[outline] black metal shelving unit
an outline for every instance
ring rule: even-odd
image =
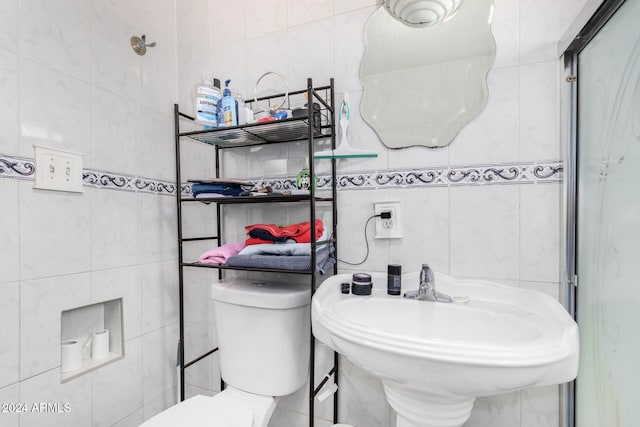
[[[318,280],[316,271],[316,248],[323,244],[334,244],[334,252],[337,259],[337,224],[336,159],[331,159],[331,197],[317,197],[315,186],[311,186],[309,195],[282,195],[194,198],[184,190],[188,188],[182,179],[181,162],[181,138],[186,137],[211,145],[215,151],[215,178],[221,178],[220,158],[222,150],[259,145],[308,141],[308,162],[310,175],[315,177],[314,153],[317,141],[331,139],[331,148],[336,148],[334,79],[326,86],[314,87],[311,79],[307,79],[307,89],[257,99],[269,105],[285,98],[287,104],[295,96],[306,96],[309,105],[316,103],[320,106],[321,120],[317,122],[312,108],[312,116],[290,118],[278,121],[196,131],[180,132],[181,120],[194,121],[192,117],[180,111],[178,105],[174,104],[174,117],[176,160],[177,214],[178,240],[179,294],[179,315],[180,337],[179,348],[180,370],[180,400],[185,399],[185,370],[217,351],[216,347],[190,361],[185,361],[184,292],[184,268],[217,268],[219,278],[223,278],[225,270],[234,270],[304,275],[309,277],[312,296],[317,288]],[[206,264],[184,261],[183,256],[183,243],[215,239],[220,244],[224,241],[222,221],[223,206],[240,204],[249,206],[267,203],[288,203],[309,204],[309,222],[314,225],[316,218],[316,203],[330,203],[332,210],[332,238],[318,243],[315,227],[311,227],[311,271],[236,267],[217,264]],[[184,203],[196,202],[216,207],[216,234],[211,236],[184,238],[182,233],[183,225],[182,208]],[[315,338],[310,333],[309,427],[314,427],[315,397],[333,374],[334,383],[338,384],[338,355],[334,351],[334,365],[317,387],[314,380],[315,364]],[[338,392],[334,396],[333,422],[338,424]],[[333,264],[333,273],[337,275],[337,264]]]

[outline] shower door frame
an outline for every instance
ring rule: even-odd
[[[579,80],[578,67],[578,56],[623,4],[627,0],[604,0],[600,6],[563,53],[564,66],[561,95],[563,101],[562,136],[564,143],[564,204],[565,208],[564,259],[563,285],[560,296],[562,303],[572,316],[576,317],[576,289],[579,285],[579,281],[577,269],[577,250],[578,190],[577,186],[578,178],[578,142],[579,138],[578,115],[579,110],[578,89]],[[561,385],[560,427],[576,427],[575,420],[576,396],[575,381]]]

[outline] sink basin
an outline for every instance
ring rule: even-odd
[[[312,301],[312,325],[314,336],[360,367],[381,378],[389,402],[398,414],[397,427],[458,427],[469,418],[475,397],[493,395],[528,387],[558,384],[570,381],[576,377],[578,365],[578,329],[573,319],[557,301],[545,294],[484,281],[459,280],[436,272],[436,288],[457,298],[454,303],[413,300],[386,294],[386,274],[373,274],[373,291],[371,297],[341,294],[341,283],[351,282],[351,274],[340,274],[327,279],[316,292]],[[403,290],[417,289],[418,273],[403,275]]]

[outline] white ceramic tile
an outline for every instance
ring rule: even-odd
[[[298,0],[296,1],[287,1],[287,26],[290,28],[302,24],[333,16],[334,0]]]
[[[494,0],[494,19],[491,29],[496,42],[496,54],[494,67],[501,67],[518,65],[519,61],[519,2],[508,0]]]
[[[552,61],[520,66],[520,160],[552,159],[561,157],[560,127],[559,72],[560,62]]]
[[[487,104],[483,112],[460,131],[449,147],[449,159],[451,165],[477,164],[482,163],[496,163],[508,161],[517,161],[519,157],[519,114],[518,110],[519,102],[519,67],[509,67],[507,68],[495,68],[490,71],[487,78],[489,95]]]
[[[177,35],[178,83],[178,97],[181,111],[193,116],[191,96],[192,86],[201,80],[203,71],[207,71],[209,66],[208,52],[210,47],[209,38],[209,32],[215,38],[215,31],[210,31],[208,5],[206,0],[179,0],[176,5]]]
[[[11,154],[19,154],[18,128],[18,63],[16,54],[11,53],[0,50],[0,153]],[[2,15],[0,11],[0,22],[2,19]]]
[[[29,157],[33,157],[33,144],[40,144],[87,154],[90,154],[90,122],[91,92],[89,84],[85,82],[26,59],[21,59],[19,76],[20,92],[20,127],[21,145],[20,154]],[[90,166],[90,156],[84,156],[84,167]]]
[[[202,254],[207,251],[217,246],[214,239],[210,241],[207,240],[203,241],[199,241],[191,242],[187,244],[183,245],[183,259],[187,262],[193,262],[197,261]]]
[[[179,336],[178,326],[175,324],[170,326],[156,330],[143,336],[143,392],[145,408],[145,420],[175,403],[175,389],[178,385],[176,377],[176,353]]]
[[[93,270],[121,267],[140,263],[142,244],[141,239],[142,235],[141,228],[142,215],[141,210],[141,194],[125,191],[105,190],[93,189],[91,193],[92,213],[92,224],[91,228],[92,248],[91,254]]]
[[[142,16],[142,3],[123,0],[114,0],[110,1],[93,1],[92,40],[91,71],[93,85],[138,102],[141,100],[142,88],[141,84],[142,66],[143,57],[138,55],[130,48],[129,41],[130,37],[134,35],[141,36],[145,31],[141,28]]]
[[[383,4],[383,0],[352,0],[348,1],[340,0],[334,0],[334,11],[336,15],[353,10],[370,6],[378,6]]]
[[[195,179],[212,176],[212,168],[214,168],[215,156],[215,151],[212,146],[186,138],[182,138],[181,143],[181,167],[182,181],[184,182],[189,179]]]
[[[435,167],[442,167],[448,165],[449,153],[448,147],[439,148],[419,147],[408,147],[400,149],[387,149],[386,154],[388,158],[389,169],[404,169],[414,167],[414,168]]]
[[[246,22],[247,38],[259,37],[285,29],[287,24],[286,14],[287,4],[287,0],[247,0],[247,11]],[[269,43],[265,43],[262,47],[266,47]]]
[[[278,406],[277,405],[269,421],[268,427],[275,427],[284,426],[299,427],[308,426],[308,416],[303,414],[298,413],[283,409]]]
[[[141,162],[138,166],[137,173],[141,174],[145,177],[165,180],[175,182],[175,145],[173,119],[171,115],[162,114],[150,109],[143,107],[142,122],[142,149]]]
[[[521,234],[520,251],[520,279],[529,281],[558,283],[561,279],[560,250],[561,232],[561,184],[542,184],[533,186],[521,186],[520,193],[521,218],[520,223]]]
[[[132,413],[143,406],[142,365],[142,337],[125,342],[125,355],[124,359],[105,365],[91,373],[92,381],[92,404],[93,426],[111,426],[122,418],[124,414]]]
[[[215,224],[214,220],[215,216],[215,205],[209,205],[198,203],[186,203],[182,205],[182,234],[184,238],[195,237],[212,236],[216,236]],[[208,247],[213,248],[219,246],[217,239],[207,241]]]
[[[177,403],[175,390],[168,390],[160,395],[150,399],[151,400],[146,401],[143,409],[144,413],[144,419],[145,421]]]
[[[374,130],[365,122],[360,113],[360,104],[363,93],[361,90],[356,92],[349,92],[350,106],[350,117],[347,130],[347,137],[350,146],[355,149],[371,150],[378,154],[378,158],[367,158],[339,160],[337,165],[338,173],[387,169],[390,167],[391,157],[395,157],[394,164],[401,165],[404,160],[403,154],[399,154],[395,155],[383,145]],[[343,99],[343,95],[336,95],[336,109],[340,108]],[[342,135],[338,122],[336,125],[337,129],[337,144],[341,141]],[[422,160],[418,160],[418,163],[426,163]]]
[[[299,26],[288,30],[287,35],[288,57],[288,80],[291,88],[301,89],[306,88],[308,78],[312,78],[315,86],[328,85],[330,78],[334,76],[334,25],[333,18],[326,18],[321,20]]]
[[[176,0],[177,42],[178,40],[178,52],[186,51],[193,54],[200,50],[200,54],[206,54],[206,48],[210,41],[208,36],[210,31],[209,24],[209,0]]]
[[[84,0],[66,0],[53,3],[45,0],[25,0],[20,2],[20,50],[21,54],[36,61],[85,81],[89,80],[90,76],[91,30],[91,2]]]
[[[19,383],[14,384],[0,389],[0,402],[7,403],[20,403],[19,391]],[[3,427],[19,427],[19,412],[10,412],[8,413],[0,413],[0,421]]]
[[[249,177],[257,179],[265,177],[296,175],[300,170],[294,171],[288,170],[288,155],[289,151],[287,145],[277,144],[259,147],[257,150],[250,150],[246,160]]]
[[[0,28],[4,29],[0,33],[0,48],[8,50],[12,52],[17,52],[18,48],[17,46],[18,10],[18,0],[5,0],[0,3]]]
[[[79,194],[34,190],[32,182],[20,182],[20,267],[22,280],[82,272],[91,270],[91,215],[90,192]]]
[[[62,276],[36,280],[21,282],[20,309],[20,358],[21,380],[58,366],[60,361],[61,323],[61,311],[71,309],[90,304],[90,273]],[[58,374],[57,383],[61,382]]]
[[[52,427],[85,426],[91,425],[91,381],[88,376],[82,376],[61,385],[59,369],[54,369],[39,375],[28,379],[20,383],[20,399],[30,405],[37,404],[56,404],[60,408],[59,412],[49,411],[31,411],[20,415],[20,427],[39,427],[43,426]],[[67,411],[63,410],[66,406]]]
[[[147,333],[178,322],[178,280],[177,261],[151,264],[144,264],[143,269],[143,332]]]
[[[517,285],[523,288],[540,292],[544,293],[557,300],[559,300],[560,296],[560,291],[563,285],[558,283],[540,282],[534,282],[520,281]]]
[[[481,187],[455,187],[450,189],[450,240],[451,275],[455,276],[503,279],[517,279],[519,271],[519,186],[494,185]]]
[[[213,46],[219,44],[223,45],[230,42],[246,39],[246,23],[247,3],[254,4],[250,1],[242,0],[230,2],[225,0],[208,0],[209,22],[215,22],[215,30],[209,32],[209,46]]]
[[[142,15],[144,19],[146,36],[149,43],[156,42],[156,46],[147,50],[142,62],[142,104],[164,114],[170,114],[173,110],[173,104],[177,102],[177,53],[175,16],[176,12],[175,0],[142,0]]]
[[[272,71],[282,73],[287,79],[295,77],[287,75],[288,71],[287,42],[287,31],[280,31],[253,38],[247,40],[246,64],[247,69],[246,74],[246,87],[245,92],[250,94],[254,92],[258,78],[267,72]],[[283,85],[281,80],[275,78],[272,80],[278,84],[276,90],[264,84],[270,81],[266,77],[260,84],[258,88],[258,95],[267,96],[266,95],[283,93]],[[306,88],[306,79],[303,87],[299,87],[293,86],[290,81],[289,90],[298,90]]]
[[[373,215],[373,202],[390,200],[386,190],[370,190],[366,191],[353,191],[341,193],[341,199],[339,207],[340,219],[338,223],[338,259],[354,263],[360,263],[366,256],[366,249],[364,232],[366,220]],[[374,239],[375,229],[373,218],[367,226],[367,235],[370,251],[367,261],[360,265],[356,266],[338,262],[338,267],[345,270],[370,271],[385,271],[388,263],[389,241],[385,239]]]
[[[113,424],[113,427],[139,427],[144,421],[144,409],[140,409],[123,419]]]
[[[2,272],[0,275],[0,283],[12,282],[19,280],[20,276],[19,251],[20,236],[19,231],[19,186],[18,181],[10,179],[0,179],[0,200],[4,201],[0,218],[0,265],[2,265]]]
[[[387,427],[389,415],[392,411],[386,399],[380,379],[364,371],[341,356],[340,361],[340,378],[339,382],[341,392],[339,396],[340,405],[341,421],[356,426],[381,427]]]
[[[210,327],[188,322],[185,322],[185,360],[187,363],[215,348],[215,345],[210,345]],[[208,359],[203,359],[188,368],[185,372],[185,382],[191,386],[207,390],[213,390],[214,384],[211,362],[210,364]]]
[[[91,124],[92,144],[91,149],[92,167],[96,169],[134,175],[140,170],[141,156],[142,113],[140,105],[130,100],[111,93],[98,88],[92,88],[92,117]]]
[[[19,314],[20,304],[19,283],[7,283],[5,284],[0,284],[0,324],[2,324],[2,328],[0,328],[0,342],[2,342],[2,346],[0,346],[0,388],[4,387],[17,381],[19,377],[19,332],[20,334]],[[7,402],[5,399],[0,401]],[[6,414],[0,414],[1,417]]]
[[[363,29],[369,17],[378,7],[369,7],[364,9],[355,10],[351,12],[335,16],[335,38],[334,43],[335,49],[334,53],[335,61],[335,84],[337,92],[354,91],[358,91],[362,90],[359,73],[360,62],[364,51],[364,40]]]
[[[191,268],[183,270],[185,287],[184,292],[184,297],[185,321],[203,326],[209,326],[210,288],[212,282],[217,281],[217,272],[214,270],[198,268],[198,269]]]
[[[511,393],[489,397],[477,398],[474,403],[473,409],[469,420],[462,425],[465,427],[482,427],[486,426],[497,427],[512,427],[520,425],[520,396],[518,391]]]
[[[240,94],[246,100],[254,99],[253,86],[256,80],[247,83],[246,76],[246,58],[247,44],[245,40],[235,40],[222,43],[217,43],[210,46],[209,50],[210,63],[208,68],[213,72],[215,77],[220,79],[222,89],[227,78],[231,80],[230,86],[232,91]],[[247,90],[248,85],[252,85],[252,91]]]
[[[123,298],[123,317],[124,339],[127,341],[142,334],[142,266],[134,266],[124,268],[96,271],[91,272],[91,301],[95,303],[119,298]]]
[[[189,55],[184,52],[179,50],[178,55],[178,101],[180,111],[191,116],[195,115],[192,97],[192,91],[195,84],[201,81],[203,71],[208,70],[210,66],[207,53],[202,54],[202,51]],[[191,130],[184,127],[188,123],[194,126],[194,131],[196,125],[185,120],[181,120],[181,131]],[[206,45],[202,49],[209,49]],[[199,125],[197,128],[200,129]]]
[[[250,211],[254,209],[249,210],[231,206],[223,207],[226,211],[233,213],[229,215],[223,215],[224,239],[221,243],[240,242],[246,240],[246,232],[244,227],[252,223],[249,218]],[[215,218],[215,212],[212,211],[212,218]],[[210,242],[212,247],[215,242]]]
[[[188,399],[197,395],[210,396],[215,396],[217,393],[209,390],[196,387],[192,386],[187,386],[185,383],[185,399]]]
[[[538,387],[525,389],[520,392],[521,398],[521,427],[559,427],[560,423],[560,395],[558,386],[548,386],[544,387]]]
[[[146,263],[157,262],[171,260],[177,260],[177,234],[176,203],[174,197],[148,194],[142,194],[142,223],[141,262]]]
[[[389,239],[389,263],[402,265],[403,273],[418,271],[423,263],[428,263],[434,270],[448,274],[449,266],[449,191],[447,187],[411,189],[399,190],[389,190],[390,201],[400,201],[401,207],[402,239]],[[417,287],[417,283],[403,283],[403,288],[409,290]]]
[[[584,0],[568,0],[560,2],[552,0],[520,0],[520,64],[558,59],[557,44],[565,33],[584,4]]]

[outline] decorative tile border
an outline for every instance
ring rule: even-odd
[[[128,191],[165,195],[175,195],[176,189],[176,184],[172,182],[150,179],[142,177],[119,174],[109,172],[86,169],[83,172],[83,179],[84,185],[96,188],[105,188]]]
[[[465,166],[461,167],[400,170],[392,170],[348,173],[339,175],[337,179],[338,190],[410,188],[418,187],[486,185],[501,184],[531,184],[547,182],[561,182],[563,178],[563,162],[556,160],[546,162],[516,163],[493,165]],[[295,188],[295,177],[282,177],[265,179],[252,182],[260,188],[271,186],[276,192]],[[331,177],[326,175],[318,177],[318,189],[331,189]]]
[[[22,179],[35,180],[35,165],[33,159],[1,155],[0,153],[0,178],[7,178]]]
[[[142,177],[90,169],[83,169],[83,185],[95,188],[103,188],[166,195],[175,195],[175,182],[151,179]],[[35,180],[35,160],[21,157],[4,155],[0,154],[0,178],[8,178],[28,180]]]
[[[495,165],[479,165],[455,167],[359,172],[342,174],[337,177],[338,190],[379,189],[473,185],[516,184],[557,183],[563,181],[563,163],[557,159],[552,161],[511,163]],[[83,180],[85,186],[163,195],[175,195],[176,187],[174,182],[90,169],[84,169]],[[35,180],[35,165],[33,159],[11,156],[0,155],[0,178]],[[274,191],[285,191],[295,188],[295,175],[286,177],[273,177],[250,181],[255,186],[259,188],[272,187]],[[318,189],[325,190],[330,189],[332,184],[330,175],[318,176]],[[183,195],[191,195],[191,184],[182,184]]]

